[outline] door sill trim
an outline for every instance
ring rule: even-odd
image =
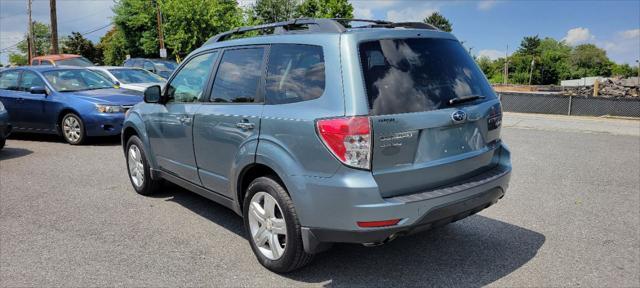
[[[194,184],[190,182],[163,170],[153,170],[151,173],[190,191],[206,198],[222,205],[230,209],[239,214],[240,214],[236,207],[234,200],[218,193],[210,190],[198,185]]]

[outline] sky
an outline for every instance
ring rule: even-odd
[[[575,0],[480,0],[476,1],[466,0],[433,1],[419,0],[350,0],[354,7],[355,17],[396,21],[420,21],[435,11],[439,12],[449,19],[453,25],[453,33],[475,55],[497,58],[514,51],[524,36],[538,35],[543,38],[548,37],[566,41],[570,45],[592,43],[606,50],[609,57],[616,62],[636,65],[635,61],[640,58],[640,0],[581,1]],[[82,33],[100,29],[84,36],[95,42],[108,31],[108,25],[111,21],[113,0],[58,0],[57,4],[59,36],[66,35],[75,30]],[[7,63],[8,52],[5,48],[12,46],[23,38],[27,25],[26,0],[0,0],[0,63]],[[33,0],[33,20],[49,23],[49,0]],[[256,0],[240,0],[242,6],[250,5]]]

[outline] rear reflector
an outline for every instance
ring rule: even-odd
[[[349,118],[342,118],[324,119],[316,121],[318,133],[323,142],[336,158],[337,158],[343,163],[350,166],[362,169],[370,169],[371,141],[371,133],[369,117],[351,117]]]
[[[374,221],[368,221],[364,222],[358,221],[357,224],[360,227],[366,228],[377,227],[382,227],[393,226],[399,223],[401,219],[390,219],[392,220]]]

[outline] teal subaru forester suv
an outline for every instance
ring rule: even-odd
[[[151,86],[145,92],[145,100],[128,111],[124,124],[122,141],[131,182],[137,193],[151,195],[165,179],[228,207],[243,217],[250,244],[259,262],[272,271],[287,272],[306,265],[315,254],[338,242],[380,245],[401,236],[459,220],[491,206],[505,195],[511,172],[510,153],[500,137],[502,115],[500,102],[473,59],[454,36],[426,24],[346,19],[298,19],[285,22],[241,28],[215,36],[188,56],[170,77],[165,87]]]

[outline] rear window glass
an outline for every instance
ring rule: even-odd
[[[323,94],[325,87],[325,68],[323,56],[322,47],[318,46],[287,44],[272,45],[267,72],[266,87],[266,104],[280,104],[297,102],[310,100],[318,98]]]
[[[485,101],[495,96],[484,75],[459,42],[448,39],[434,39],[417,38],[413,39],[395,39],[371,41],[360,44],[359,50],[371,115],[380,115],[430,111],[449,107],[448,101],[454,98],[472,96],[480,96],[485,98],[477,101]]]
[[[87,59],[83,57],[76,57],[74,58],[70,58],[62,60],[58,60],[57,63],[59,65],[74,66],[87,67],[95,65]]]

